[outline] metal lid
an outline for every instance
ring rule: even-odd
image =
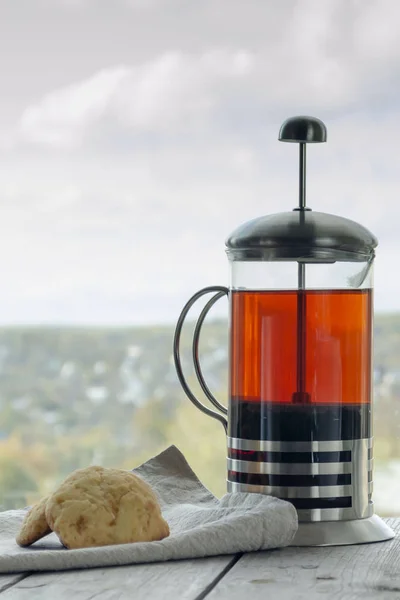
[[[294,210],[294,211],[268,215],[246,222],[235,230],[226,241],[227,253],[231,260],[303,260],[309,262],[360,261],[371,260],[374,256],[374,250],[378,243],[374,235],[367,229],[356,222],[342,217],[320,212]]]
[[[293,211],[263,216],[243,224],[234,231],[226,241],[227,253],[231,260],[293,260],[303,262],[368,261],[374,259],[374,250],[378,243],[374,235],[359,223],[342,217],[320,212],[313,212],[306,205],[306,143],[324,143],[327,138],[326,126],[318,118],[301,116],[291,118],[285,121],[279,132],[279,141],[299,143],[299,198],[298,205]]]

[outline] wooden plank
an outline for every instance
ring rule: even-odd
[[[382,543],[361,545],[313,548],[288,548],[281,550],[244,555],[210,593],[206,600],[235,600],[249,597],[253,600],[264,600],[268,598],[276,598],[280,600],[313,600],[322,599],[359,600],[396,600],[400,598],[400,519],[391,519],[387,521],[398,534],[394,540]]]
[[[193,600],[203,596],[236,561],[235,556],[211,558],[109,568],[105,569],[95,569],[33,574],[0,594],[1,600],[29,600],[40,597],[40,600],[88,600],[96,598],[96,600],[162,600],[172,599]]]

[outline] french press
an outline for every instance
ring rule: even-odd
[[[259,217],[238,227],[226,240],[226,250],[230,265],[230,287],[212,286],[200,290],[186,304],[177,323],[174,339],[174,360],[179,380],[187,396],[200,410],[221,422],[227,434],[227,488],[229,492],[252,492],[272,495],[291,502],[298,511],[299,527],[293,545],[331,545],[381,541],[393,538],[393,532],[375,513],[372,499],[373,477],[372,398],[373,264],[377,239],[363,226],[349,219],[311,210],[306,204],[306,144],[326,142],[327,134],[324,122],[312,117],[294,117],[285,121],[279,132],[279,141],[299,143],[299,203],[292,211]],[[230,317],[229,400],[227,409],[214,397],[204,379],[199,360],[199,334],[206,315],[215,302],[224,295],[228,296]],[[202,389],[216,411],[203,405],[191,391],[184,377],[180,357],[180,340],[183,323],[190,309],[199,298],[208,293],[215,293],[201,311],[194,330],[192,352],[196,375]]]

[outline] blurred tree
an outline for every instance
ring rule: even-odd
[[[168,444],[174,444],[181,451],[196,474],[205,486],[218,497],[226,493],[226,437],[222,425],[215,420],[202,413],[187,400],[180,405],[176,412],[176,419],[166,427],[166,437]]]
[[[0,504],[4,510],[10,509],[15,507],[16,502],[21,505],[26,503],[26,499],[30,493],[37,490],[37,484],[27,468],[23,468],[19,462],[4,456],[0,458]]]
[[[221,424],[200,412],[187,399],[182,398],[175,408],[174,416],[166,420],[161,411],[157,409],[157,402],[147,404],[137,411],[134,420],[134,428],[136,445],[130,457],[123,460],[120,466],[124,468],[131,469],[152,457],[171,445],[175,445],[182,452],[192,468],[203,483],[207,487],[217,496],[223,495],[226,491],[226,437]]]

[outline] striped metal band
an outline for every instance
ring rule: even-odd
[[[227,464],[228,470],[243,473],[282,475],[327,475],[352,474],[354,467],[353,462],[342,462],[294,463],[266,462],[247,461],[227,458]],[[373,465],[373,459],[369,459],[366,464],[368,471],[372,471]]]
[[[227,459],[228,480],[227,484],[229,492],[251,492],[267,494],[292,502],[297,509],[300,521],[339,520],[347,520],[365,518],[373,515],[373,506],[372,499],[373,483],[372,479],[373,463],[372,453],[373,439],[298,442],[251,440],[228,438],[228,447],[229,455]]]
[[[316,509],[306,510],[297,510],[299,522],[335,521],[350,521],[356,519],[364,519],[373,516],[374,512],[374,506],[372,501],[370,501],[361,512],[356,513],[353,508]]]
[[[280,441],[258,440],[251,440],[239,438],[228,437],[227,442],[228,448],[241,450],[258,451],[289,452],[328,452],[352,450],[360,443],[367,445],[367,448],[373,448],[373,438],[368,438],[356,440],[317,441],[308,441],[294,442]]]
[[[352,495],[352,486],[322,486],[300,487],[261,486],[250,484],[243,484],[227,481],[227,484],[230,492],[242,492],[261,493],[283,498],[325,498],[347,496]],[[373,487],[373,482],[368,482],[368,493],[372,495]]]

